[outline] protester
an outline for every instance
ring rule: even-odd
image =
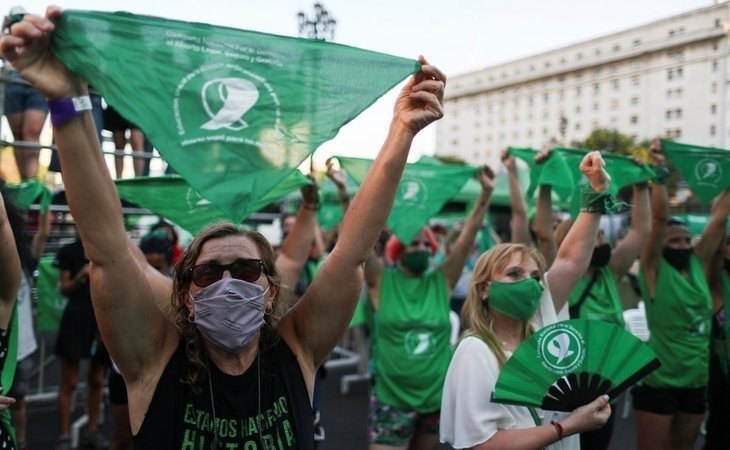
[[[134,153],[144,153],[145,137],[140,128],[123,117],[112,107],[108,105],[103,114],[103,121],[105,129],[111,132],[116,151],[124,152],[128,141],[131,148]],[[135,177],[143,176],[145,168],[146,159],[134,156],[133,159],[133,168]],[[122,178],[124,169],[124,156],[117,155],[114,159],[115,161],[115,172],[116,178]],[[129,131],[129,138],[127,138],[126,132]]]
[[[394,235],[386,246],[386,257],[396,263],[396,267],[387,268],[372,254],[368,260],[365,269],[365,277],[372,305],[375,311],[375,328],[377,335],[374,341],[375,383],[371,394],[368,431],[371,450],[393,448],[434,449],[438,448],[438,421],[443,381],[450,355],[450,292],[459,279],[485,215],[494,186],[494,174],[486,167],[478,176],[482,190],[473,210],[450,254],[436,270],[429,270],[429,260],[437,250],[436,240],[430,229],[425,228],[408,243],[402,243]]]
[[[462,316],[466,330],[449,366],[445,381],[441,415],[441,441],[451,444],[454,448],[497,449],[540,449],[548,446],[552,449],[579,449],[578,437],[572,435],[603,426],[611,412],[607,396],[602,396],[565,417],[558,413],[542,412],[523,407],[492,403],[490,397],[501,368],[522,341],[536,330],[567,317],[566,304],[572,290],[588,266],[602,211],[598,208],[609,182],[600,153],[591,151],[582,161],[580,168],[589,181],[594,201],[581,212],[558,252],[549,272],[545,272],[545,261],[536,251],[522,244],[501,244],[482,255],[477,262]]]
[[[41,131],[48,113],[48,109],[44,96],[36,89],[28,85],[18,72],[11,64],[5,63],[2,67],[2,73],[13,81],[5,83],[4,106],[4,113],[8,121],[14,140],[38,145]],[[33,178],[37,176],[38,171],[40,148],[19,147],[14,147],[14,154],[19,173],[22,180]],[[2,25],[2,35],[8,34],[11,26],[20,21],[26,13],[25,9],[19,5],[11,8]]]
[[[358,298],[363,262],[374,244],[390,210],[414,135],[441,115],[445,76],[421,57],[422,69],[406,84],[398,98],[388,138],[343,221],[338,244],[296,307],[288,310],[270,245],[261,234],[243,230],[233,225],[213,225],[198,235],[176,266],[173,284],[145,263],[137,249],[126,238],[118,198],[110,180],[99,168],[102,163],[90,113],[84,112],[55,127],[68,201],[92,264],[91,277],[94,304],[104,338],[124,378],[128,392],[131,424],[137,449],[182,448],[184,441],[204,448],[252,443],[273,447],[276,438],[278,448],[312,448],[311,398],[314,374],[346,329]],[[62,10],[50,7],[47,18],[26,17],[22,27],[13,27],[13,37],[2,38],[2,53],[51,100],[87,94],[82,81],[56,61],[46,39]],[[169,323],[156,305],[171,297],[177,311],[177,324]],[[223,327],[221,322],[228,312],[235,313],[235,328]]]
[[[636,413],[638,445],[639,450],[666,448],[693,449],[706,409],[712,302],[704,271],[708,268],[719,245],[723,230],[714,227],[706,229],[698,243],[693,247],[689,229],[681,222],[668,217],[668,202],[666,180],[668,172],[659,141],[653,140],[651,150],[659,176],[652,189],[652,213],[651,232],[641,255],[640,282],[643,296],[646,300],[646,314],[651,335],[648,343],[662,364],[660,368],[645,378],[633,391],[633,402]],[[720,199],[721,207],[715,209],[712,215],[727,214],[730,197],[726,192]]]
[[[61,294],[68,298],[59,326],[54,352],[61,362],[61,376],[57,402],[59,423],[59,436],[56,450],[70,450],[71,404],[76,390],[81,360],[89,359],[90,363],[87,375],[87,414],[89,418],[86,429],[85,443],[98,448],[103,440],[98,430],[98,425],[103,397],[105,371],[109,364],[109,358],[99,332],[91,301],[91,292],[89,282],[89,262],[82,242],[78,237],[75,241],[62,247],[56,255],[53,265],[59,269]]]
[[[24,220],[19,210],[9,201],[5,201],[6,217],[13,232],[13,236],[21,264],[21,271],[20,286],[17,294],[16,303],[18,322],[17,353],[17,363],[12,386],[7,392],[9,396],[15,399],[15,403],[11,405],[12,419],[18,449],[22,450],[27,447],[26,442],[26,405],[25,398],[28,392],[33,364],[32,356],[38,348],[33,320],[32,300],[33,278],[33,273],[42,254],[50,232],[51,217],[47,209],[40,217],[39,226],[32,239],[30,247],[26,244],[24,233]]]
[[[14,333],[11,329],[12,318],[15,308],[16,299],[22,275],[22,269],[14,235],[7,213],[3,195],[0,195],[0,372],[5,380],[6,372],[15,370],[15,355],[10,354],[11,340]],[[3,448],[16,449],[14,434],[10,418],[10,412],[7,408],[16,401],[12,398],[0,394],[0,444]],[[2,386],[1,394],[6,394],[10,386]]]

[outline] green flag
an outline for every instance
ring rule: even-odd
[[[40,204],[40,208],[42,212],[46,211],[52,200],[52,193],[45,185],[34,179],[32,179],[16,184],[6,184],[3,188],[4,192],[18,209],[27,210],[33,204],[37,202]]]
[[[481,169],[463,165],[438,165],[430,163],[412,163],[406,165],[403,175],[399,184],[393,208],[387,222],[388,225],[402,242],[409,242],[427,223],[430,218],[436,215],[447,201],[457,194],[467,181]],[[373,161],[366,159],[338,157],[341,165],[357,183],[361,184]]]
[[[286,177],[281,168],[293,170],[322,143],[334,137],[338,130],[407,76],[420,70],[420,64],[416,61],[321,41],[285,37],[196,23],[189,23],[123,13],[107,13],[67,10],[58,23],[53,38],[53,50],[66,66],[90,82],[121,115],[140,126],[154,145],[195,190],[236,221],[245,218],[247,205],[265,195]],[[242,175],[256,174],[247,178],[243,187]]]
[[[711,203],[713,199],[725,189],[730,187],[730,150],[707,147],[696,146],[678,143],[662,139],[662,150],[670,161],[682,175],[698,198],[705,204]]]
[[[131,179],[115,180],[120,197],[125,199],[151,211],[175,223],[192,234],[196,234],[212,222],[220,220],[230,221],[237,223],[238,221],[217,207],[210,201],[204,198],[181,177],[176,175],[157,177],[143,177]],[[265,195],[248,204],[243,206],[244,218],[285,195],[312,182],[299,171],[295,170],[287,175],[285,179]],[[250,186],[243,181],[242,186]]]

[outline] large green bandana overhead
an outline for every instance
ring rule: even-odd
[[[730,186],[730,150],[682,144],[662,139],[662,150],[673,165],[677,168],[699,199],[705,204],[709,204],[721,192]]]
[[[69,10],[64,12],[54,34],[53,49],[66,66],[89,81],[121,115],[140,126],[166,159],[196,190],[237,221],[243,219],[248,204],[266,194],[285,177],[279,169],[296,167],[322,143],[334,137],[338,130],[404,78],[421,69],[416,61],[321,41],[284,37],[202,24],[182,22],[125,13],[105,13]],[[258,176],[242,190],[241,175],[252,173]]]
[[[393,207],[387,221],[388,225],[402,242],[409,242],[427,224],[429,220],[439,212],[444,204],[460,191],[467,181],[477,173],[480,169],[469,166],[457,165],[438,165],[430,163],[412,163],[407,164],[400,182]],[[342,167],[359,185],[363,181],[372,164],[371,160],[356,158],[337,157]]]
[[[212,222],[219,221],[237,221],[202,196],[179,176],[174,175],[159,177],[143,177],[115,181],[119,196],[169,220],[191,233],[196,234]],[[304,185],[311,184],[310,180],[299,171],[295,170],[289,174],[285,174],[286,178],[265,195],[246,205],[244,217],[245,217]]]

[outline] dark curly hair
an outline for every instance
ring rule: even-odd
[[[277,327],[279,319],[286,313],[291,306],[291,295],[289,290],[282,286],[281,276],[278,271],[275,264],[275,254],[268,240],[259,232],[247,230],[231,223],[216,223],[208,227],[197,235],[175,266],[171,299],[172,308],[175,312],[176,326],[179,333],[185,344],[185,351],[187,359],[187,370],[181,382],[194,386],[208,371],[205,361],[207,356],[200,333],[196,325],[189,320],[190,313],[185,303],[184,294],[188,291],[191,281],[191,275],[189,269],[194,266],[200,255],[203,245],[210,240],[233,236],[242,236],[252,241],[256,246],[265,267],[265,274],[274,292],[273,309],[265,314],[265,324],[261,331],[259,347],[267,347],[274,344],[278,338]]]

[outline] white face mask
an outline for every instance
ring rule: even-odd
[[[264,297],[270,286],[265,289],[256,284],[228,277],[220,280],[198,291],[195,295],[190,295],[193,299],[195,315],[194,322],[202,333],[217,345],[229,352],[235,353],[250,343],[257,334],[264,323],[265,301]]]

